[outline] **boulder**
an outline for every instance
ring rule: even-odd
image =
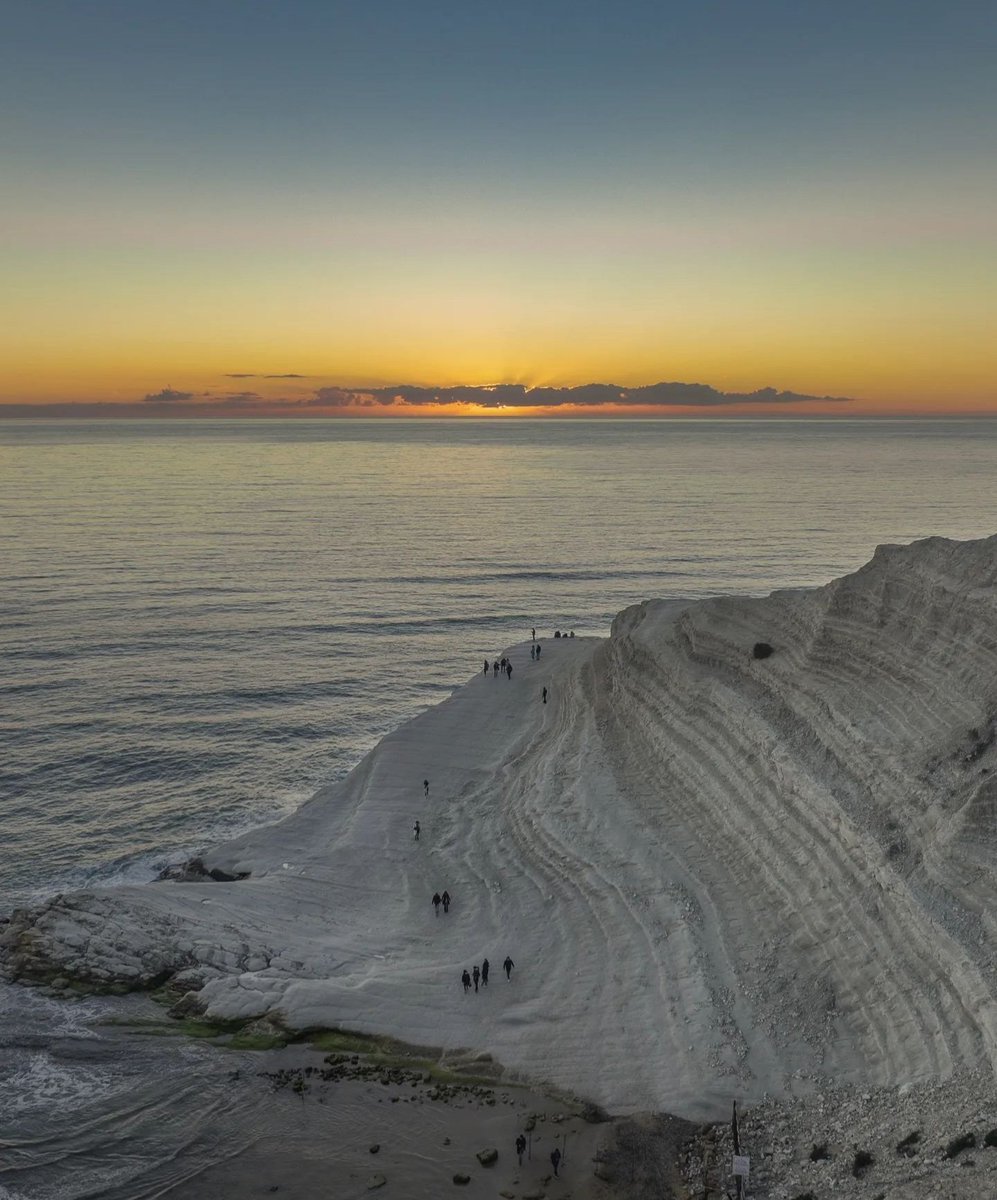
[[[479,1162],[482,1166],[491,1166],[498,1160],[498,1151],[494,1148],[486,1148],[477,1152],[476,1157]]]

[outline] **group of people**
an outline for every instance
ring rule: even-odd
[[[439,892],[433,894],[432,901],[436,915],[438,916],[440,907],[442,905],[444,912],[448,913],[451,902],[451,898],[448,891],[444,890],[441,896]]]
[[[510,680],[514,669],[510,660],[504,657],[500,660],[495,660],[491,665],[487,659],[484,660],[483,672],[486,676],[491,668],[494,677],[498,676],[500,670],[507,675]]]
[[[461,980],[465,994],[468,992],[473,982],[474,991],[478,993],[479,983],[487,987],[490,967],[489,961],[486,957],[482,962],[480,969],[476,964],[470,974],[465,967],[462,973]],[[511,972],[515,965],[511,957],[507,955],[502,965],[508,980],[511,980]]]
[[[515,1145],[519,1165],[522,1166],[523,1156],[527,1148],[527,1140],[524,1134],[520,1133],[516,1138]],[[562,1160],[562,1152],[555,1146],[550,1155],[550,1159],[555,1177],[559,1175],[559,1167]]]

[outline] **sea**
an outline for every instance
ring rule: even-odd
[[[818,585],[864,564],[877,546],[935,535],[969,539],[997,533],[997,420],[734,419],[711,417],[652,421],[487,419],[0,421],[0,916],[61,891],[142,882],[215,842],[287,814],[323,785],[346,774],[386,732],[448,695],[506,647],[538,634],[607,635],[616,612],[649,597],[696,597]],[[131,1041],[110,1024],[128,1000],[60,1001],[20,987],[0,986],[0,1197],[151,1196],[167,1161],[192,1163],[213,1150],[180,1129],[211,1093],[219,1050],[175,1039]],[[192,1080],[200,1080],[199,1101],[174,1099]],[[125,1149],[106,1131],[125,1124]]]

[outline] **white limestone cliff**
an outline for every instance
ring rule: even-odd
[[[341,783],[323,790],[291,817],[209,851],[206,867],[248,879],[161,884],[68,894],[13,918],[3,938],[5,969],[15,979],[79,981],[89,986],[148,986],[173,977],[198,993],[190,1001],[213,1017],[273,1017],[293,1030],[340,1025],[421,1043],[489,1051],[513,1070],[572,1089],[616,1111],[663,1109],[689,1116],[717,1115],[729,1099],[805,1093],[829,1079],[890,1085],[996,1062],[997,984],[994,915],[997,892],[997,538],[961,543],[935,537],[909,546],[883,546],[863,569],[822,588],[692,602],[647,601],[618,615],[610,639],[547,639],[538,664],[523,646],[513,648],[514,678],[477,676],[445,702],[392,733]],[[488,989],[465,997],[458,977],[487,956],[492,966]],[[455,899],[450,914],[435,917],[430,896],[446,887]],[[508,982],[499,966],[508,953],[517,964]]]

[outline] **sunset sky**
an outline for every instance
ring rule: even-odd
[[[0,413],[157,414],[615,413],[997,413],[997,5],[980,0],[677,2],[334,0],[146,2],[6,0],[0,42]],[[700,391],[632,390],[664,382],[708,385]],[[617,395],[564,389],[613,384]],[[525,391],[469,392],[514,383]]]

